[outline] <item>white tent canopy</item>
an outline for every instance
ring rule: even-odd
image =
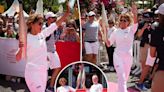
[[[135,3],[140,4],[150,4],[150,2],[148,1],[138,1]]]
[[[4,16],[6,16],[7,13],[8,15],[9,16],[14,16],[15,12],[19,12],[19,4],[18,0],[14,0],[14,1],[8,10],[1,14]],[[25,17],[29,17],[29,16],[24,10],[23,13]]]
[[[37,7],[36,10],[35,14],[36,13],[37,14],[41,14],[43,17],[43,1],[42,0],[38,0],[36,7]]]

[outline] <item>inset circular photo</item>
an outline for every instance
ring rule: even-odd
[[[100,68],[93,64],[85,61],[77,61],[79,62],[75,62],[68,65],[64,68],[61,71],[58,76],[56,80],[55,87],[56,92],[108,92],[107,89],[108,91],[107,77],[106,79],[105,75]]]

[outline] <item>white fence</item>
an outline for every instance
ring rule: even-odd
[[[140,57],[140,41],[138,40],[134,40],[133,47],[133,55],[134,53],[133,62],[133,67],[135,67],[136,65],[136,68],[130,73],[137,75],[141,72],[141,68]]]
[[[135,39],[134,43],[133,47],[134,45],[133,49],[134,48],[133,52],[134,50],[134,59],[133,60],[135,64],[139,62],[140,54],[140,41],[136,40]]]

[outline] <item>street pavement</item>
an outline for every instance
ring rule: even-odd
[[[5,76],[1,75],[0,76],[0,92],[29,92],[28,88],[27,87],[23,78],[22,78],[20,82],[7,81],[5,78]]]
[[[23,78],[20,83],[10,81],[6,81],[4,77],[5,76],[0,75],[0,92],[29,92],[29,91],[24,80]],[[107,55],[106,48],[103,44],[102,42],[100,48],[100,49],[98,57],[98,67],[99,65],[102,66],[100,65],[104,66],[100,68],[103,70],[103,67],[106,66],[105,68],[109,68],[107,66],[108,63],[105,62],[108,61],[108,57]],[[138,77],[136,77],[130,76],[127,84],[129,92],[141,92],[134,88],[136,82],[138,79]],[[108,72],[110,71],[106,72],[105,73],[109,82],[116,83],[117,83],[117,81],[116,72]],[[148,91],[144,91],[147,92],[151,92],[150,88]],[[104,62],[106,63],[101,63]],[[110,90],[110,85],[109,88]]]
[[[1,77],[0,78],[0,92],[29,92],[29,91],[25,83],[24,78],[23,80],[22,78],[20,83],[10,81],[6,81],[5,78]],[[131,90],[128,92],[141,92],[137,90],[137,88],[136,90],[134,86],[136,81],[136,80],[139,78],[135,77],[130,76],[130,77],[127,84],[128,85],[128,89]],[[115,72],[107,72],[105,73],[108,79],[108,81],[112,82],[117,83],[117,79],[116,74]],[[151,92],[150,89],[147,91],[144,92]]]
[[[138,78],[139,77],[135,77],[131,75],[129,78],[128,83],[127,81],[128,91],[131,92],[141,92],[135,88],[135,83],[137,82]],[[105,73],[109,82],[117,83],[117,79],[116,72],[109,72]],[[144,92],[151,92],[151,89],[150,89],[146,91],[141,91]],[[109,88],[110,90],[110,85]]]

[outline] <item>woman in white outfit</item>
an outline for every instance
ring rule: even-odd
[[[130,71],[132,64],[133,58],[132,54],[133,48],[132,50],[134,35],[136,31],[138,26],[137,21],[137,6],[134,4],[132,4],[132,10],[133,16],[129,14],[127,13],[122,14],[120,15],[118,28],[114,31],[108,39],[107,44],[109,46],[113,44],[114,42],[116,45],[116,47],[114,53],[114,67],[115,67],[118,79],[118,92],[127,92],[127,85],[126,83],[128,79],[130,72]],[[134,25],[133,23],[134,20]],[[133,20],[132,18],[133,17]]]
[[[43,17],[40,15],[33,15],[28,18],[27,23],[28,28],[27,41],[27,63],[25,69],[25,80],[28,87],[30,91],[31,92],[45,92],[47,80],[47,70],[48,66],[47,57],[47,48],[45,38],[47,37],[54,32],[61,23],[66,19],[69,14],[70,10],[68,3],[67,5],[67,10],[63,16],[63,17],[59,19],[59,20],[55,22],[57,23],[53,23],[48,27],[43,30],[42,31]],[[19,45],[20,48],[16,56],[16,59],[19,60],[22,58],[22,48],[24,44],[25,43],[20,42]]]
[[[93,75],[92,78],[93,85],[91,86],[89,92],[103,92],[103,88],[102,84],[98,83],[98,76],[97,75]]]
[[[59,83],[61,86],[57,88],[57,92],[76,92],[76,90],[70,86],[66,85],[67,81],[64,77],[63,77],[59,79]]]

